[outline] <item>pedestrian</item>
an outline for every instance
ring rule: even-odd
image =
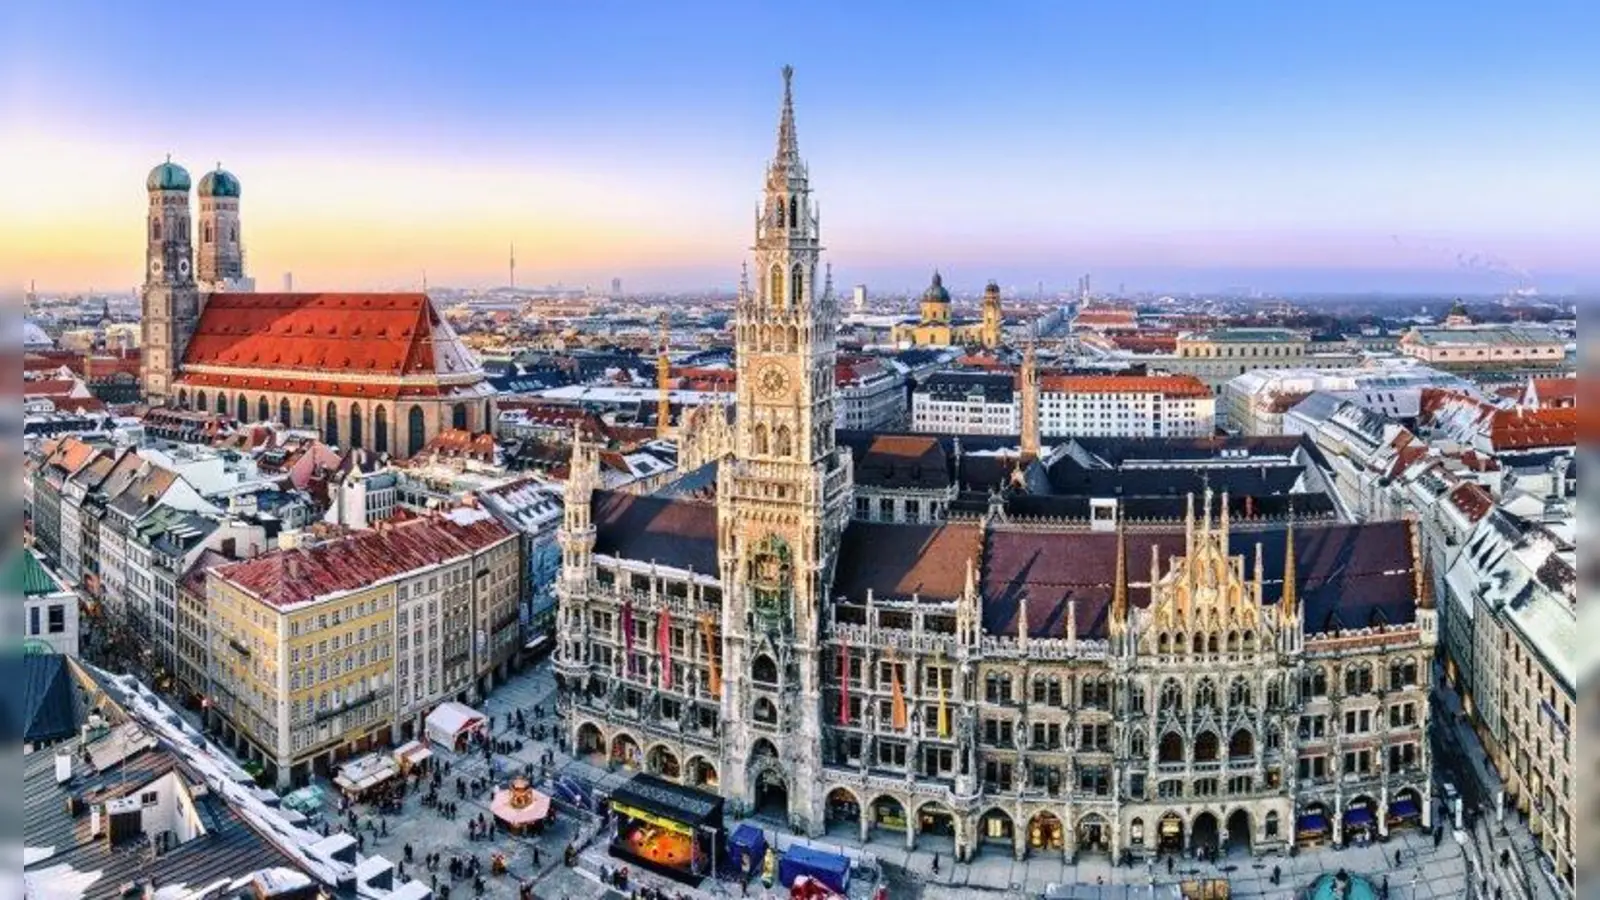
[[[539,847],[536,845],[532,847],[533,864],[537,868],[541,863],[541,856]]]
[[[1174,868],[1174,860],[1173,856],[1169,854],[1167,857],[1167,870],[1169,875],[1173,874]]]
[[[1394,864],[1397,869],[1401,866],[1401,851],[1397,849],[1395,852],[1394,860]]]
[[[940,871],[940,855],[936,852],[933,857],[931,869],[933,874],[937,875]]]

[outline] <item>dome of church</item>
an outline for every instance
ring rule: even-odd
[[[932,281],[923,296],[923,300],[944,303],[950,303],[950,293],[943,287],[941,274],[936,271],[933,276]]]
[[[993,297],[998,298],[1001,292],[998,283],[992,280],[987,283],[984,294],[986,298]]]
[[[192,185],[189,174],[181,165],[173,164],[169,158],[164,162],[154,167],[150,172],[147,178],[147,190],[154,191],[158,190],[169,191],[188,191]]]
[[[240,196],[240,183],[237,177],[223,169],[219,164],[217,168],[203,175],[198,184],[198,194],[203,197],[213,197],[236,198]]]

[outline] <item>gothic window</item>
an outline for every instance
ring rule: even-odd
[[[178,407],[185,410],[188,406],[188,396],[185,390],[180,389],[177,395]]]
[[[364,424],[359,403],[352,403],[349,413],[349,424],[350,444],[351,448],[364,446],[364,439],[363,428]]]
[[[324,442],[331,446],[337,446],[339,442],[339,436],[338,411],[335,403],[331,401],[327,405],[324,420]]]
[[[1264,818],[1264,834],[1267,839],[1274,839],[1279,836],[1280,826],[1280,821],[1279,814],[1274,811],[1269,811]]]
[[[1185,759],[1185,752],[1184,743],[1181,735],[1176,732],[1169,731],[1162,736],[1158,745],[1158,763],[1182,763]]]
[[[250,411],[248,402],[244,394],[240,393],[236,398],[235,404],[236,418],[241,424],[250,421]]]
[[[1266,690],[1267,708],[1273,710],[1281,708],[1284,703],[1282,682],[1274,678],[1268,682]]]
[[[1235,711],[1251,706],[1251,693],[1248,683],[1242,678],[1236,678],[1230,686],[1229,695],[1229,707]]]
[[[387,414],[384,406],[377,406],[374,411],[374,431],[373,450],[378,453],[388,453],[388,437]]]
[[[1302,702],[1315,698],[1326,696],[1327,692],[1327,675],[1325,670],[1320,667],[1302,675],[1301,684],[1301,698]]]
[[[756,657],[752,665],[752,679],[758,683],[775,685],[779,679],[776,664],[769,655],[762,654]]]
[[[301,426],[308,429],[315,427],[315,418],[314,409],[311,401],[308,399],[303,402],[302,409]]]
[[[198,391],[195,396],[195,409],[202,412],[208,411],[208,400],[205,391]]]
[[[230,226],[229,235],[229,243],[237,243],[238,239],[237,232],[237,226]]]
[[[1195,700],[1196,709],[1214,708],[1217,704],[1216,688],[1213,682],[1209,678],[1202,679],[1196,689]]]
[[[1163,632],[1158,635],[1158,652],[1163,655],[1170,653],[1171,649],[1171,642],[1170,637],[1167,633]]]
[[[1196,739],[1194,749],[1194,759],[1198,762],[1210,762],[1219,760],[1220,748],[1220,743],[1216,733],[1209,731],[1204,731]]]
[[[791,298],[798,305],[804,296],[804,275],[802,265],[797,262],[793,267],[792,271],[791,286]]]
[[[798,227],[800,207],[801,203],[792,200],[789,209],[789,226],[792,228]]]
[[[765,697],[759,697],[753,707],[753,717],[757,722],[765,724],[775,724],[778,716],[776,707],[770,699]]]
[[[777,198],[774,207],[775,213],[774,220],[777,225],[782,226],[786,220],[786,216],[785,212],[786,208],[783,198]]]
[[[1240,728],[1234,732],[1229,745],[1229,757],[1235,759],[1248,758],[1254,754],[1254,737],[1248,729]]]
[[[162,238],[161,220],[154,217],[151,221],[151,241],[160,241]]]
[[[753,452],[757,455],[766,455],[769,451],[768,433],[765,424],[757,424],[754,429],[752,435],[753,445]]]
[[[267,397],[263,395],[258,398],[257,407],[257,421],[265,422],[271,419],[270,405]]]
[[[1247,630],[1243,632],[1242,640],[1243,652],[1249,654],[1255,652],[1256,646],[1256,638],[1253,630]]]
[[[783,293],[784,281],[782,267],[774,263],[769,274],[769,292],[768,300],[771,305],[782,308],[784,302]]]
[[[1207,648],[1209,653],[1216,654],[1220,652],[1219,636],[1215,633],[1208,635]]]
[[[788,458],[793,455],[792,436],[787,426],[780,425],[775,431],[775,446],[774,455],[783,458]]]
[[[1236,631],[1230,631],[1228,634],[1226,648],[1228,653],[1232,654],[1240,652],[1240,634]]]
[[[422,408],[417,405],[413,405],[408,412],[408,448],[407,455],[413,455],[420,452],[425,442],[426,431],[424,414]]]
[[[203,231],[203,242],[209,244],[213,242],[213,225],[208,221],[204,226]]]
[[[1193,637],[1193,652],[1196,654],[1202,654],[1205,649],[1204,636],[1197,632]]]
[[[1372,691],[1372,676],[1371,667],[1365,664],[1347,669],[1345,677],[1345,691],[1347,695],[1357,695]]]
[[[458,403],[452,406],[451,413],[452,429],[465,430],[468,426],[468,412],[465,403]]]
[[[1129,750],[1131,758],[1136,761],[1144,759],[1147,755],[1146,737],[1143,731],[1134,730],[1130,738]]]
[[[188,231],[188,223],[186,219],[180,219],[178,223],[178,236],[180,240],[187,240],[189,236]]]
[[[1180,683],[1174,679],[1170,679],[1162,685],[1160,700],[1160,705],[1162,710],[1181,714],[1183,710],[1183,691]]]
[[[1129,696],[1128,704],[1130,713],[1135,714],[1140,714],[1144,713],[1146,705],[1145,691],[1143,685],[1135,683],[1128,686]]]

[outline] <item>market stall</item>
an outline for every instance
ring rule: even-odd
[[[443,702],[429,713],[425,721],[425,731],[429,740],[458,752],[465,751],[469,736],[486,728],[487,719],[483,714],[464,704],[454,701]]]
[[[425,767],[426,762],[432,757],[432,751],[420,741],[412,740],[395,749],[393,756],[400,768],[402,774],[409,774],[415,767]]]
[[[375,753],[359,757],[341,765],[333,781],[349,799],[361,799],[375,789],[381,787],[400,774],[400,767],[393,757],[387,754]]]
[[[657,873],[692,886],[698,886],[704,876],[711,875],[717,848],[716,839],[723,829],[723,797],[643,773],[639,773],[612,793],[609,805],[617,820],[615,837],[609,848],[611,855],[633,862]]]
[[[551,797],[533,789],[527,778],[517,777],[512,780],[509,786],[501,788],[495,792],[490,809],[498,823],[514,834],[523,834],[541,829],[551,812]]]

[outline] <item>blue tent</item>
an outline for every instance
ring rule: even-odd
[[[796,844],[786,851],[779,865],[779,880],[786,887],[791,886],[799,875],[809,875],[837,893],[847,893],[850,880],[850,862],[848,858]]]
[[[742,874],[759,874],[768,847],[763,830],[749,824],[741,824],[727,838],[727,862],[729,868]],[[749,859],[748,868],[744,861]]]

